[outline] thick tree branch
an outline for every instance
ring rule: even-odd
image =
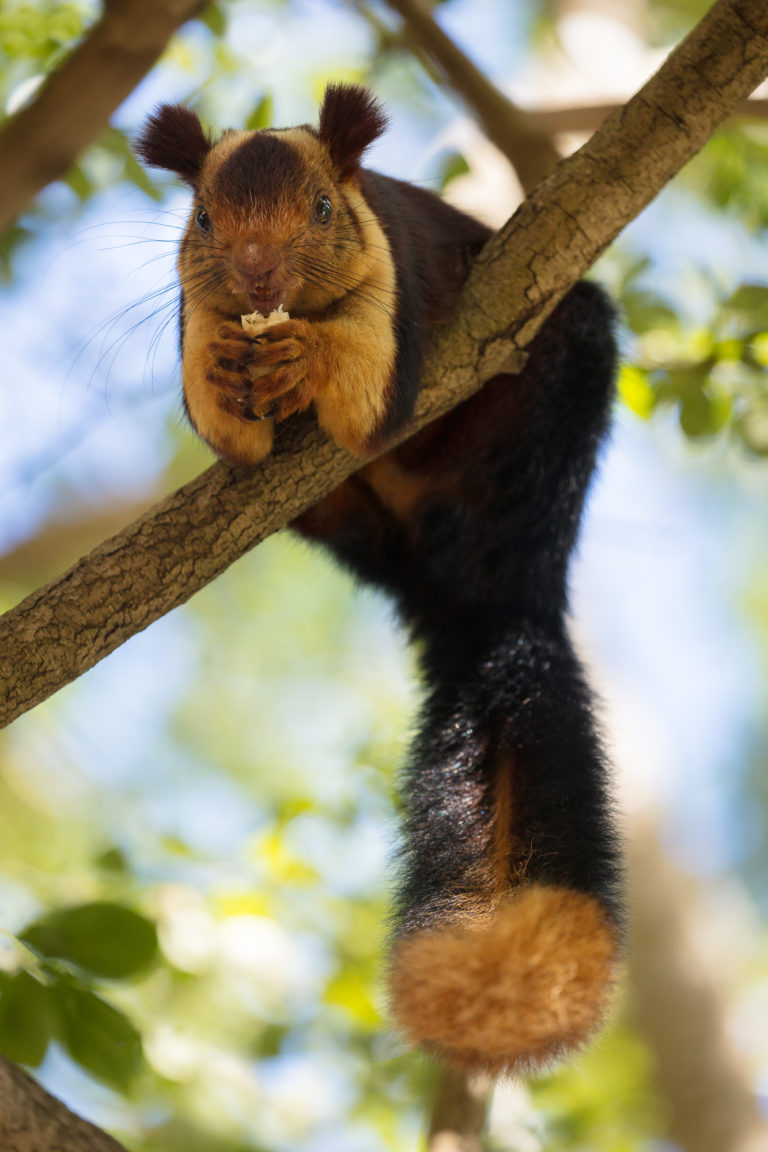
[[[567,133],[585,134],[594,132],[613,113],[617,112],[621,106],[614,103],[565,106],[558,108],[526,108],[524,113],[531,123],[542,131],[552,135]],[[755,97],[741,102],[733,109],[732,118],[753,119],[768,119],[768,99]]]
[[[105,1133],[74,1114],[21,1070],[0,1056],[0,1146],[4,1152],[126,1152],[125,1148]]]
[[[388,0],[389,6],[400,14],[416,50],[421,49],[437,64],[453,90],[462,96],[475,115],[487,136],[511,162],[525,191],[530,192],[555,165],[560,155],[551,140],[551,136],[493,85],[442,29],[419,0]]]
[[[560,163],[481,254],[452,321],[441,330],[426,369],[413,431],[466,398],[528,343],[556,303],[626,225],[704,143],[714,129],[768,74],[768,7],[763,0],[720,0],[630,104],[612,115],[582,150]],[[0,723],[7,723],[70,681],[157,618],[190,597],[247,550],[323,496],[360,464],[314,431],[298,426],[287,428],[277,453],[251,475],[217,464],[7,614],[0,625],[0,668],[4,689],[0,705]]]
[[[204,8],[206,0],[105,0],[103,15],[69,57],[47,79],[37,96],[8,121],[0,134],[0,170],[4,174],[0,187],[0,231],[7,227],[45,185],[65,174],[81,151],[108,125],[111,115],[155,63],[176,29]]]

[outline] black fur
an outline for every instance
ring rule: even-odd
[[[567,571],[597,453],[608,427],[615,367],[612,309],[598,287],[579,284],[554,312],[531,347],[527,366],[519,376],[498,376],[473,397],[392,453],[409,479],[423,478],[430,494],[407,516],[398,519],[379,497],[364,471],[296,523],[299,532],[321,541],[360,578],[389,592],[420,649],[427,696],[405,774],[406,828],[397,917],[400,932],[444,921],[466,897],[488,895],[490,844],[501,772],[513,801],[507,862],[509,886],[526,880],[562,885],[597,896],[617,928],[621,926],[621,863],[608,789],[605,761],[593,716],[591,694],[566,632]]]
[[[385,131],[387,120],[386,114],[368,90],[356,85],[330,84],[326,89],[320,111],[318,135],[326,146],[337,173],[343,179],[348,178],[358,168],[362,155],[372,142]]]
[[[196,113],[182,105],[165,104],[160,106],[154,114],[150,116],[134,144],[135,152],[149,165],[172,171],[192,187],[196,189],[202,165],[211,147],[211,141],[205,132]]]

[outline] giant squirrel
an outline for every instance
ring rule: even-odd
[[[608,427],[616,359],[612,308],[599,288],[582,282],[560,303],[532,344],[522,372],[494,377],[473,398],[367,464],[291,525],[303,537],[322,543],[355,576],[388,592],[419,648],[427,693],[404,775],[405,826],[389,975],[391,1010],[405,1037],[458,1067],[500,1074],[530,1069],[581,1044],[601,1023],[616,975],[622,939],[621,860],[591,693],[567,633],[567,571],[597,453]],[[149,119],[136,145],[147,163],[173,171],[191,186],[195,199],[179,250],[184,405],[197,432],[226,462],[255,464],[271,451],[274,423],[311,406],[326,433],[360,457],[382,449],[412,413],[423,357],[433,327],[446,322],[475,257],[491,230],[429,192],[360,167],[363,152],[384,129],[386,116],[368,92],[356,86],[330,85],[322,103],[318,128],[227,132],[214,144],[191,109],[164,105]],[[252,339],[241,328],[240,314],[282,308],[292,317]]]

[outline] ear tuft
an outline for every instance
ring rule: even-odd
[[[362,156],[367,148],[386,128],[387,118],[382,108],[369,91],[357,85],[331,84],[326,89],[320,112],[319,127],[319,136],[328,149],[333,164],[342,178],[350,176],[358,167]]]
[[[183,180],[194,187],[197,185],[202,165],[212,145],[196,113],[184,106],[163,104],[149,118],[134,144],[136,154],[149,165],[173,171]]]

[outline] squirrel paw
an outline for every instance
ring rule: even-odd
[[[210,360],[206,373],[206,380],[232,400],[250,402],[253,397],[253,382],[249,375],[249,369],[253,361],[255,347],[253,338],[247,335],[239,324],[227,322],[220,325],[216,333],[217,338],[208,345]]]
[[[268,404],[275,419],[283,419],[295,412],[305,410],[312,400],[313,390],[310,384],[311,364],[315,357],[316,336],[310,323],[300,319],[292,319],[266,329],[255,338],[255,344],[249,364],[248,371],[251,381],[253,399],[262,404]]]
[[[314,394],[308,382],[311,353],[315,338],[310,324],[302,320],[289,320],[266,329],[256,337],[249,336],[236,322],[224,322],[218,327],[215,340],[209,345],[210,362],[206,374],[207,381],[223,393],[227,408],[245,419],[260,419],[267,415],[282,419],[309,406]]]

